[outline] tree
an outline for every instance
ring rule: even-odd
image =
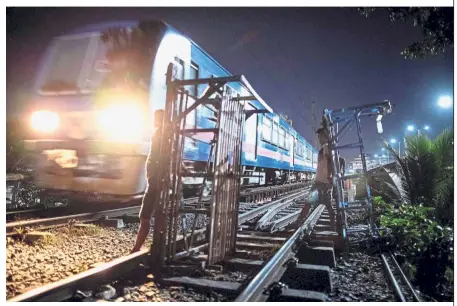
[[[433,140],[424,135],[420,135],[406,138],[408,151],[404,157],[400,157],[394,149],[386,142],[385,145],[394,158],[397,165],[397,171],[402,183],[402,187],[406,192],[407,197],[403,197],[399,193],[398,198],[402,197],[401,201],[409,203],[414,206],[423,205],[434,208],[434,215],[441,223],[452,225],[453,221],[453,205],[454,191],[453,184],[454,180],[453,173],[454,168],[453,161],[453,130],[449,128],[443,131],[440,135]]]
[[[407,8],[396,7],[392,8],[378,8],[387,12],[391,21],[394,22],[412,23],[413,26],[421,28],[423,35],[423,39],[414,43],[406,48],[400,53],[407,59],[423,58],[443,53],[449,48],[453,48],[453,19],[454,15],[453,11],[453,7],[445,7],[437,8],[433,7],[417,8]],[[359,8],[359,12],[367,17],[377,8]]]

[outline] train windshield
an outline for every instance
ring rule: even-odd
[[[106,58],[107,47],[101,40],[99,35],[93,34],[89,36],[78,36],[59,38],[54,41],[49,58],[47,60],[45,67],[44,75],[41,80],[40,91],[45,92],[61,93],[68,92],[80,92],[91,91],[101,86],[103,81],[110,72]]]
[[[158,44],[163,34],[164,28],[162,22],[140,22],[137,26],[112,28],[101,32],[95,32],[58,38],[54,40],[51,51],[39,80],[39,90],[43,93],[63,94],[86,93],[92,92],[99,88],[140,87],[146,87],[150,82],[152,64]]]

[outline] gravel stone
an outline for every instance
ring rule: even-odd
[[[138,224],[128,224],[126,228],[120,229],[102,228],[96,233],[90,232],[86,235],[75,235],[69,232],[68,227],[49,230],[57,239],[50,243],[38,243],[30,244],[19,241],[9,242],[6,246],[7,261],[6,265],[7,299],[23,292],[18,291],[34,286],[40,286],[63,279],[74,274],[80,273],[98,265],[122,256],[128,255],[135,241],[138,228]],[[152,240],[148,239],[144,246],[149,246]]]
[[[395,301],[395,298],[388,284],[383,271],[382,264],[379,256],[372,256],[358,252],[347,254],[350,264],[343,260],[343,256],[337,259],[337,267],[333,269],[331,275],[334,289],[329,295],[334,302],[343,301],[347,302],[356,301],[373,301],[384,302]],[[366,267],[366,269],[360,269],[356,267]]]

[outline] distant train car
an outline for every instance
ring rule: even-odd
[[[68,194],[100,194],[119,197],[141,195],[145,189],[145,161],[149,152],[149,143],[153,130],[153,111],[164,109],[166,98],[165,76],[168,64],[173,63],[175,79],[188,79],[231,76],[229,72],[195,43],[162,21],[140,22],[106,23],[88,27],[75,33],[55,38],[47,50],[36,81],[30,118],[32,136],[26,140],[26,147],[35,158],[35,180],[37,185],[51,193]],[[244,173],[243,184],[274,184],[292,181],[311,179],[316,168],[316,150],[299,135],[284,118],[274,113],[252,115],[245,122],[241,156]],[[202,170],[209,155],[208,135],[199,134],[190,139],[186,139],[184,157],[187,166]],[[210,120],[212,113],[203,104],[190,114],[187,121],[197,127],[210,127],[214,122]],[[192,94],[197,96],[205,90],[204,86],[194,86]],[[199,183],[196,178],[189,178],[184,183],[190,187]],[[259,108],[258,101],[251,101],[248,107],[252,109]],[[232,90],[241,94],[243,89],[233,85]],[[126,80],[136,80],[135,86],[129,86]],[[125,84],[120,89],[119,83]]]

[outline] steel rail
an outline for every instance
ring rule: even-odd
[[[16,228],[25,227],[31,227],[46,228],[52,226],[62,225],[72,220],[83,222],[90,222],[98,220],[105,217],[117,217],[127,215],[138,214],[141,206],[129,206],[131,207],[120,208],[109,210],[95,212],[76,214],[64,216],[49,218],[30,220],[10,222],[6,223],[6,231],[7,235],[13,235]],[[239,217],[239,225],[263,213],[268,209],[287,198],[295,196],[302,191],[297,192],[286,196],[280,199],[243,213]],[[184,201],[190,202],[194,199],[191,198]]]
[[[64,224],[69,221],[74,220],[82,222],[88,222],[97,220],[104,217],[116,217],[131,214],[136,214],[140,211],[140,206],[133,206],[129,207],[95,212],[78,214],[58,217],[42,219],[20,221],[14,222],[10,222],[6,224],[6,233],[13,233],[15,229],[20,227],[49,226],[53,226],[57,225]]]
[[[298,218],[301,212],[301,210],[297,210],[273,222],[272,222],[270,230],[270,232],[274,232],[279,230],[296,221]]]
[[[392,253],[390,253],[390,256],[402,278],[405,283],[413,296],[415,302],[420,302],[422,301],[416,293],[414,289],[401,268]]]
[[[320,217],[324,209],[324,205],[319,205],[304,222],[266,264],[261,270],[249,283],[234,302],[260,302],[268,300],[269,295],[266,291],[267,288],[275,282],[279,281],[287,268],[287,262],[294,254],[294,246],[300,239],[305,230],[314,226],[314,225]]]
[[[254,209],[239,214],[238,220],[238,224],[241,225],[249,220],[261,215],[270,210],[276,211],[278,207],[283,207],[283,205],[289,204],[297,198],[304,196],[307,191],[305,190],[301,190],[291,194],[290,194],[279,199],[266,204],[264,204]]]
[[[260,218],[257,222],[256,227],[255,229],[258,230],[267,227],[267,225],[271,224],[271,220],[276,213],[277,213],[277,209],[282,209],[291,204],[290,201],[288,201],[278,204],[278,206],[273,209],[270,210]],[[310,188],[308,185],[306,188],[305,186],[304,193],[305,193],[309,192]]]
[[[385,269],[386,270],[389,281],[393,287],[394,293],[398,300],[402,302],[406,302],[406,300],[397,281],[394,276],[392,271],[387,261],[387,259],[384,254],[381,254],[381,258]]]
[[[7,300],[7,302],[19,302],[34,301],[38,302],[61,301],[71,298],[77,290],[82,289],[81,286],[88,287],[93,286],[109,275],[109,277],[114,277],[123,271],[131,271],[138,265],[148,258],[149,250],[148,249],[135,253],[121,257],[109,262],[94,268],[70,277],[60,280],[56,282],[47,284],[41,287],[31,290]]]

